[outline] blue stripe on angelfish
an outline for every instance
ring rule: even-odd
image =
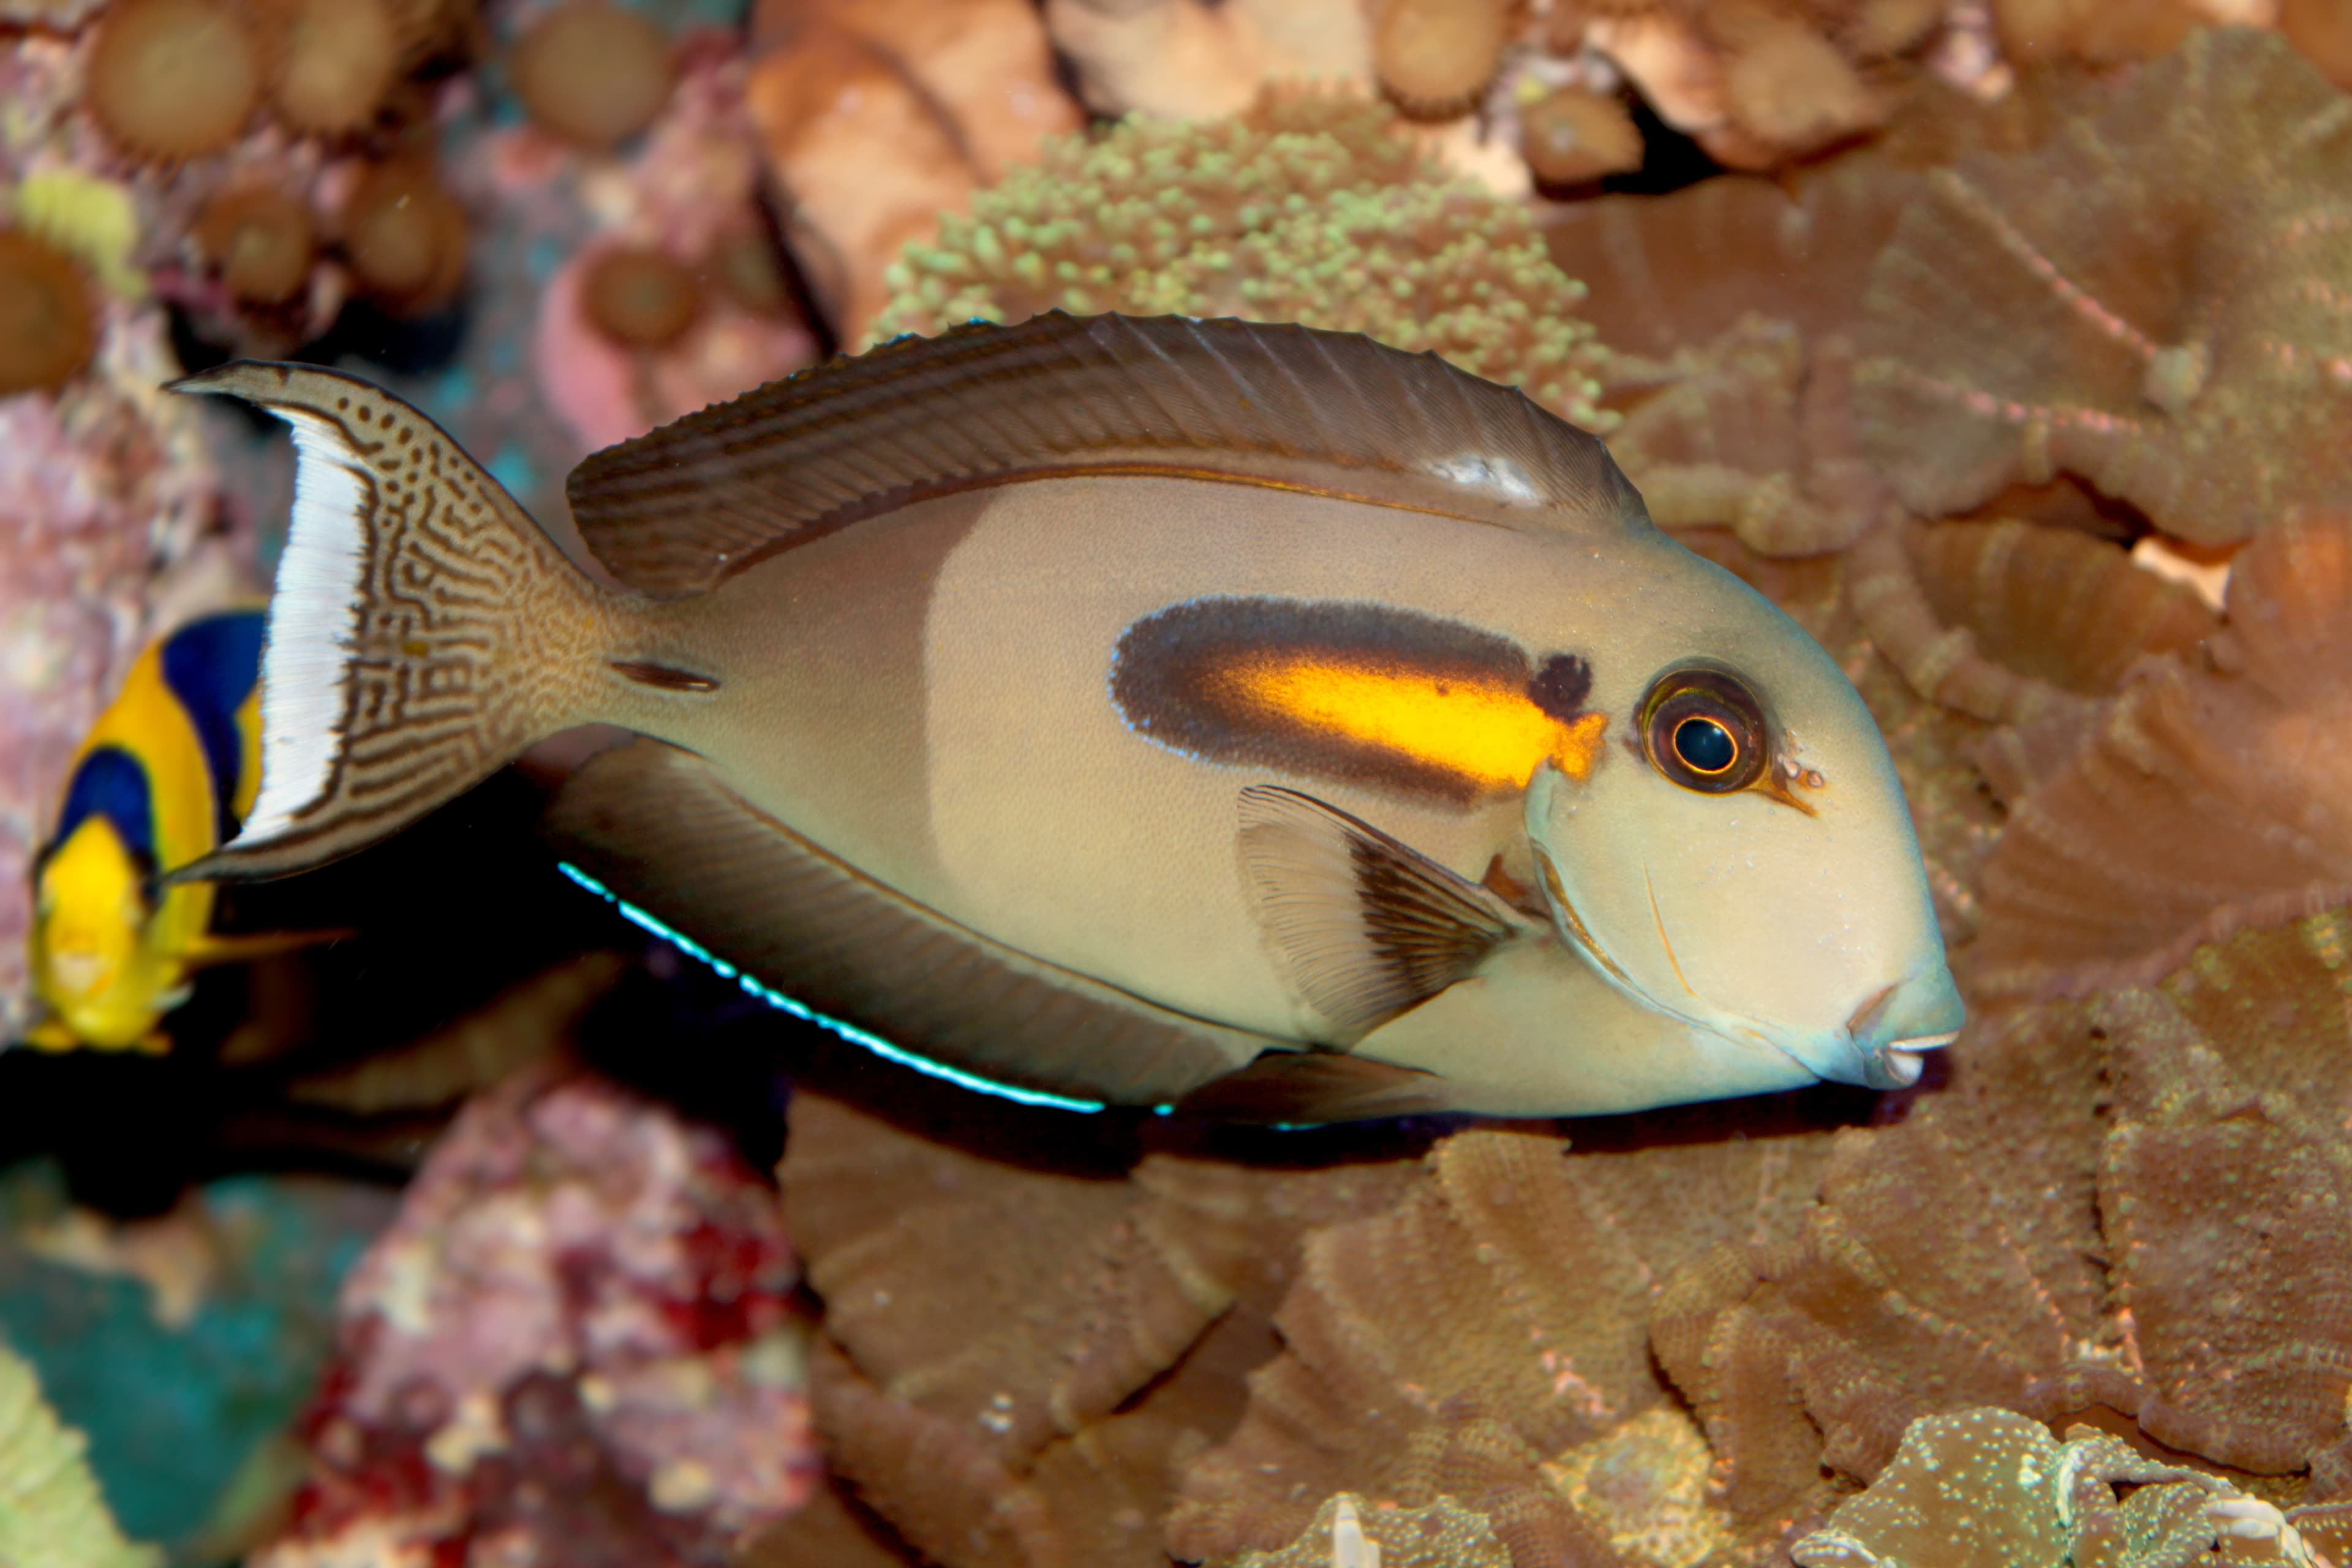
[[[90,816],[101,816],[112,825],[127,851],[152,873],[157,864],[152,785],[144,765],[131,753],[112,745],[94,749],[83,758],[71,779],[51,847],[64,844]]]
[[[776,991],[614,893],[569,862],[558,862],[558,870],[579,887],[614,905],[623,918],[709,967],[721,978],[733,980],[747,994],[793,1016],[816,1026],[901,1066],[972,1090],[1023,1104],[1087,1113],[1104,1110],[1105,1103],[1018,1088],[983,1079],[919,1056]]]
[[[236,833],[232,805],[238,793],[244,752],[236,714],[257,681],[265,617],[259,611],[228,613],[192,622],[166,638],[161,655],[163,678],[190,720],[205,753],[215,792],[216,843],[226,843]]]

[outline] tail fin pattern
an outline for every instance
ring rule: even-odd
[[[499,484],[428,418],[368,383],[318,368],[237,362],[177,383],[178,391],[237,396],[282,416],[292,427],[298,460],[292,524],[271,604],[261,671],[262,757],[260,794],[236,840],[176,875],[252,879],[302,869],[362,847],[471,787],[544,734],[580,721],[607,626],[606,595],[573,567]]]

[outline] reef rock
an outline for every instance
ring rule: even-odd
[[[1362,0],[1046,0],[1045,19],[1055,45],[1073,64],[1081,95],[1091,110],[1107,117],[1135,113],[1163,119],[1206,119],[1245,110],[1265,88],[1278,81],[1314,80],[1328,86],[1369,84],[1371,69],[1371,27]]]
[[[270,1568],[354,1561],[417,1561],[488,1554],[514,1563],[698,1563],[792,1511],[814,1485],[800,1337],[790,1313],[794,1268],[772,1192],[721,1137],[604,1080],[549,1064],[526,1069],[467,1106],[410,1186],[398,1218],[346,1280],[339,1360],[303,1429],[311,1462],[289,1534],[254,1559]]]
[[[2132,74],[2096,115],[2029,155],[1969,157],[1932,174],[1872,274],[1856,374],[1864,444],[1910,509],[1931,518],[1967,510],[2014,480],[2038,484],[2066,472],[2143,510],[2166,532],[2207,544],[2242,541],[2296,506],[2352,500],[2352,461],[2339,434],[2352,409],[2352,251],[2337,242],[2334,203],[2352,175],[2352,126],[2342,96],[2276,35],[2226,28],[2194,35],[2177,52]]]
[[[761,135],[769,173],[788,199],[788,237],[841,342],[862,343],[890,293],[884,272],[908,245],[927,242],[937,233],[941,213],[963,210],[975,189],[1038,155],[1044,139],[1076,129],[1079,111],[1055,80],[1050,47],[1031,0],[978,0],[950,5],[898,0],[761,0],[752,18],[753,62],[747,100]]]

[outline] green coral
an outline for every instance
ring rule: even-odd
[[[873,342],[976,320],[1013,321],[1045,310],[1228,316],[1361,332],[1407,351],[1432,351],[1476,375],[1521,387],[1553,411],[1587,428],[1609,429],[1615,416],[1596,406],[1609,355],[1576,312],[1586,290],[1555,267],[1526,210],[1457,177],[1419,150],[1382,107],[1343,97],[1273,95],[1248,112],[1226,120],[1188,123],[1131,119],[1098,136],[1068,136],[976,198],[971,216],[947,217],[938,243],[912,246],[887,276],[895,296],[872,328]]]
[[[2062,1443],[2040,1422],[2002,1408],[1982,1407],[1914,1420],[1895,1455],[1864,1494],[1842,1505],[1824,1527],[1795,1543],[1790,1556],[1802,1568],[2200,1568],[2226,1537],[2244,1555],[2298,1568],[2322,1568],[2297,1523],[2337,1511],[2326,1507],[2282,1510],[2213,1474],[2153,1460],[2107,1434],[2074,1426]]]
[[[0,1347],[0,1563],[11,1568],[152,1568],[162,1558],[154,1549],[127,1542],[118,1531],[84,1458],[85,1440],[79,1433],[62,1426],[42,1399],[36,1374],[23,1360]]]

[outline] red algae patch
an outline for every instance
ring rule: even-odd
[[[317,247],[316,226],[309,208],[299,201],[266,186],[226,188],[208,200],[194,228],[198,243],[231,293],[243,301],[264,305],[283,303],[299,291],[309,275]]]
[[[401,39],[389,0],[265,0],[256,7],[272,57],[268,95],[273,111],[290,128],[311,134],[345,135],[367,126],[382,105],[400,67]]]
[[[651,247],[619,247],[606,252],[589,267],[583,285],[583,309],[591,323],[606,337],[623,347],[657,349],[674,342],[696,321],[703,307],[703,292],[691,270],[665,253]]]
[[[0,229],[0,397],[33,390],[55,391],[82,369],[94,350],[94,326],[87,280],[66,255],[33,236]]]
[[[536,22],[516,44],[508,64],[515,89],[534,121],[555,135],[594,150],[608,149],[650,125],[670,91],[674,72],[667,38],[652,20],[599,0],[569,0]]]
[[[355,276],[366,290],[397,310],[425,310],[446,301],[464,281],[467,242],[467,221],[461,207],[427,166],[409,162],[392,162],[372,168],[353,195],[341,220],[342,245]]]
[[[100,22],[89,63],[88,100],[92,112],[113,141],[132,154],[173,162],[217,151],[236,138],[258,100],[262,69],[254,40],[237,12],[221,0],[116,0]]]

